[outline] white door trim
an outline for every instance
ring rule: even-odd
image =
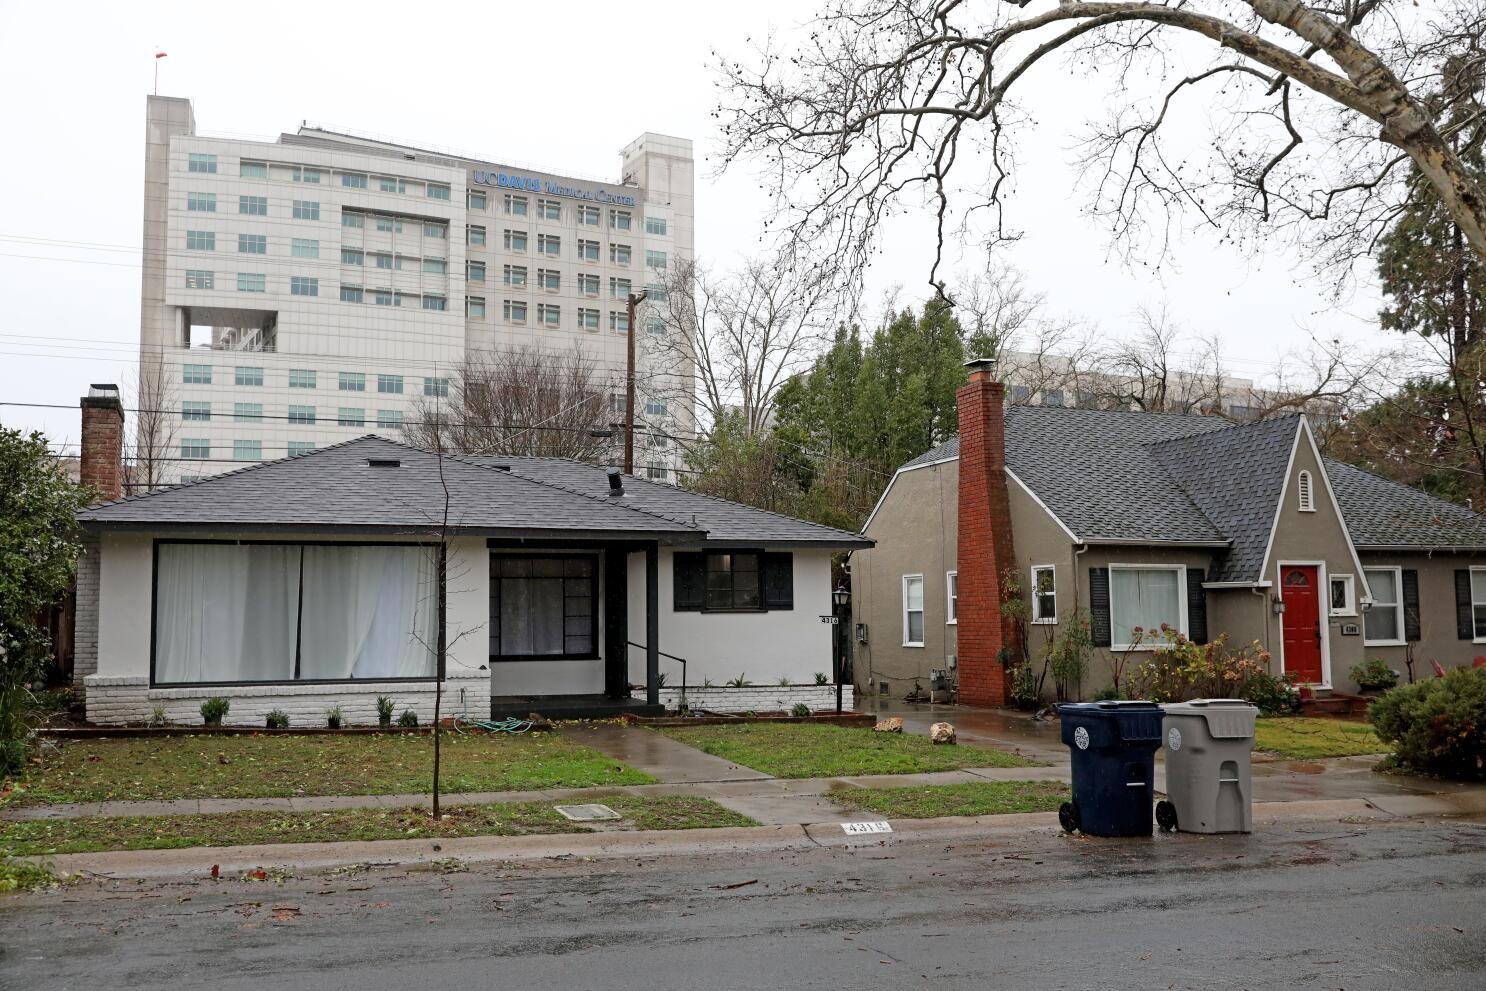
[[[1313,567],[1317,569],[1316,601],[1318,626],[1320,633],[1320,647],[1323,682],[1315,687],[1331,690],[1333,682],[1331,667],[1329,635],[1329,582],[1326,562],[1318,560],[1281,560],[1276,562],[1276,577],[1274,586],[1283,602],[1282,570],[1288,566]],[[1284,657],[1284,624],[1287,613],[1280,613],[1281,627],[1278,653],[1282,674],[1286,671]]]

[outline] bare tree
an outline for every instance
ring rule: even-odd
[[[1343,267],[1367,251],[1403,208],[1413,188],[1431,188],[1477,257],[1486,259],[1486,196],[1451,144],[1457,108],[1478,106],[1486,12],[1477,0],[1443,0],[1428,14],[1382,0],[1194,0],[1037,3],[1026,0],[840,0],[817,17],[807,39],[785,52],[768,47],[750,62],[719,59],[727,90],[721,105],[725,165],[746,156],[764,158],[777,185],[789,237],[834,259],[848,281],[858,285],[884,218],[917,196],[927,197],[937,217],[939,249],[929,276],[935,287],[947,233],[984,211],[991,241],[1016,237],[1003,212],[1012,180],[1012,140],[1019,126],[1036,126],[1012,98],[1034,96],[1035,68],[1056,57],[1084,81],[1106,83],[1117,107],[1084,144],[1082,166],[1095,185],[1091,208],[1126,246],[1152,239],[1163,251],[1187,217],[1236,237],[1311,236],[1316,256]]]
[[[156,490],[169,483],[168,469],[174,457],[180,416],[174,384],[169,380],[162,361],[146,358],[140,365],[133,402],[124,404],[134,410],[134,431],[132,441],[126,436],[124,459],[125,490],[127,494],[140,494]]]
[[[667,273],[664,297],[653,310],[665,325],[666,333],[646,336],[646,355],[656,383],[664,376],[676,380],[687,395],[697,394],[708,429],[734,413],[748,436],[763,431],[769,423],[779,388],[792,376],[806,370],[834,325],[836,296],[820,267],[806,266],[788,254],[770,260],[752,259],[735,271],[714,273],[694,261],[679,262]]]
[[[404,438],[412,445],[435,451],[565,457],[594,462],[605,460],[612,452],[612,423],[620,414],[611,407],[595,365],[578,349],[563,354],[526,347],[512,350],[471,354],[450,379],[448,398],[423,397],[415,404],[410,420],[403,426]]]

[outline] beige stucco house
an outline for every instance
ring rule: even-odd
[[[1430,677],[1432,661],[1446,667],[1467,665],[1486,650],[1486,517],[1322,456],[1305,418],[1296,415],[1237,425],[1215,417],[1023,406],[988,413],[978,403],[1001,401],[994,383],[978,397],[961,390],[961,434],[898,469],[863,530],[876,544],[851,555],[858,689],[897,696],[930,683],[931,670],[948,670],[966,698],[967,658],[1000,635],[996,624],[967,640],[967,612],[999,613],[981,580],[974,606],[962,577],[970,566],[1013,571],[1031,606],[1028,634],[1031,657],[1074,618],[1088,618],[1096,648],[1083,694],[1109,685],[1108,658],[1138,639],[1131,630],[1169,624],[1202,643],[1225,633],[1235,646],[1258,640],[1273,654],[1272,666],[1322,690],[1354,691],[1350,670],[1366,658],[1381,658],[1397,671]],[[960,472],[969,452],[982,480],[988,464],[1005,484],[966,486]],[[996,551],[997,518],[1009,520],[1009,546]],[[1004,702],[1004,687],[993,688],[971,701]],[[986,449],[962,453],[962,438],[973,434]],[[968,519],[977,537],[962,542]]]

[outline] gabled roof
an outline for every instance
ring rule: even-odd
[[[627,477],[624,496],[610,496],[605,469],[557,459],[480,459],[446,455],[441,468],[435,455],[373,434],[290,458],[261,463],[180,486],[88,508],[77,515],[81,523],[93,529],[141,529],[201,532],[232,530],[348,531],[402,534],[436,534],[442,520],[445,484],[450,496],[450,531],[462,534],[607,538],[648,537],[671,543],[790,543],[836,547],[864,546],[867,542],[856,535]],[[704,516],[720,526],[722,536],[712,539]]]
[[[1253,582],[1262,575],[1269,541],[1300,426],[1300,415],[1288,415],[1251,423],[1236,424],[1150,445],[1152,456],[1222,534],[1231,541],[1230,549],[1222,556],[1208,580],[1216,582]]]
[[[1079,543],[1194,544],[1229,548],[1219,559],[1210,582],[1258,582],[1295,445],[1309,439],[1299,413],[1238,425],[1217,417],[1011,405],[1005,415],[1008,469]],[[1324,471],[1356,548],[1440,549],[1486,549],[1486,516],[1334,460],[1322,459]],[[958,459],[960,438],[955,437],[901,466],[900,472]]]

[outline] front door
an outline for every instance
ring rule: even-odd
[[[1321,601],[1317,566],[1287,565],[1281,567],[1281,600],[1284,606],[1282,615],[1283,669],[1299,682],[1321,684],[1324,680],[1322,660]]]

